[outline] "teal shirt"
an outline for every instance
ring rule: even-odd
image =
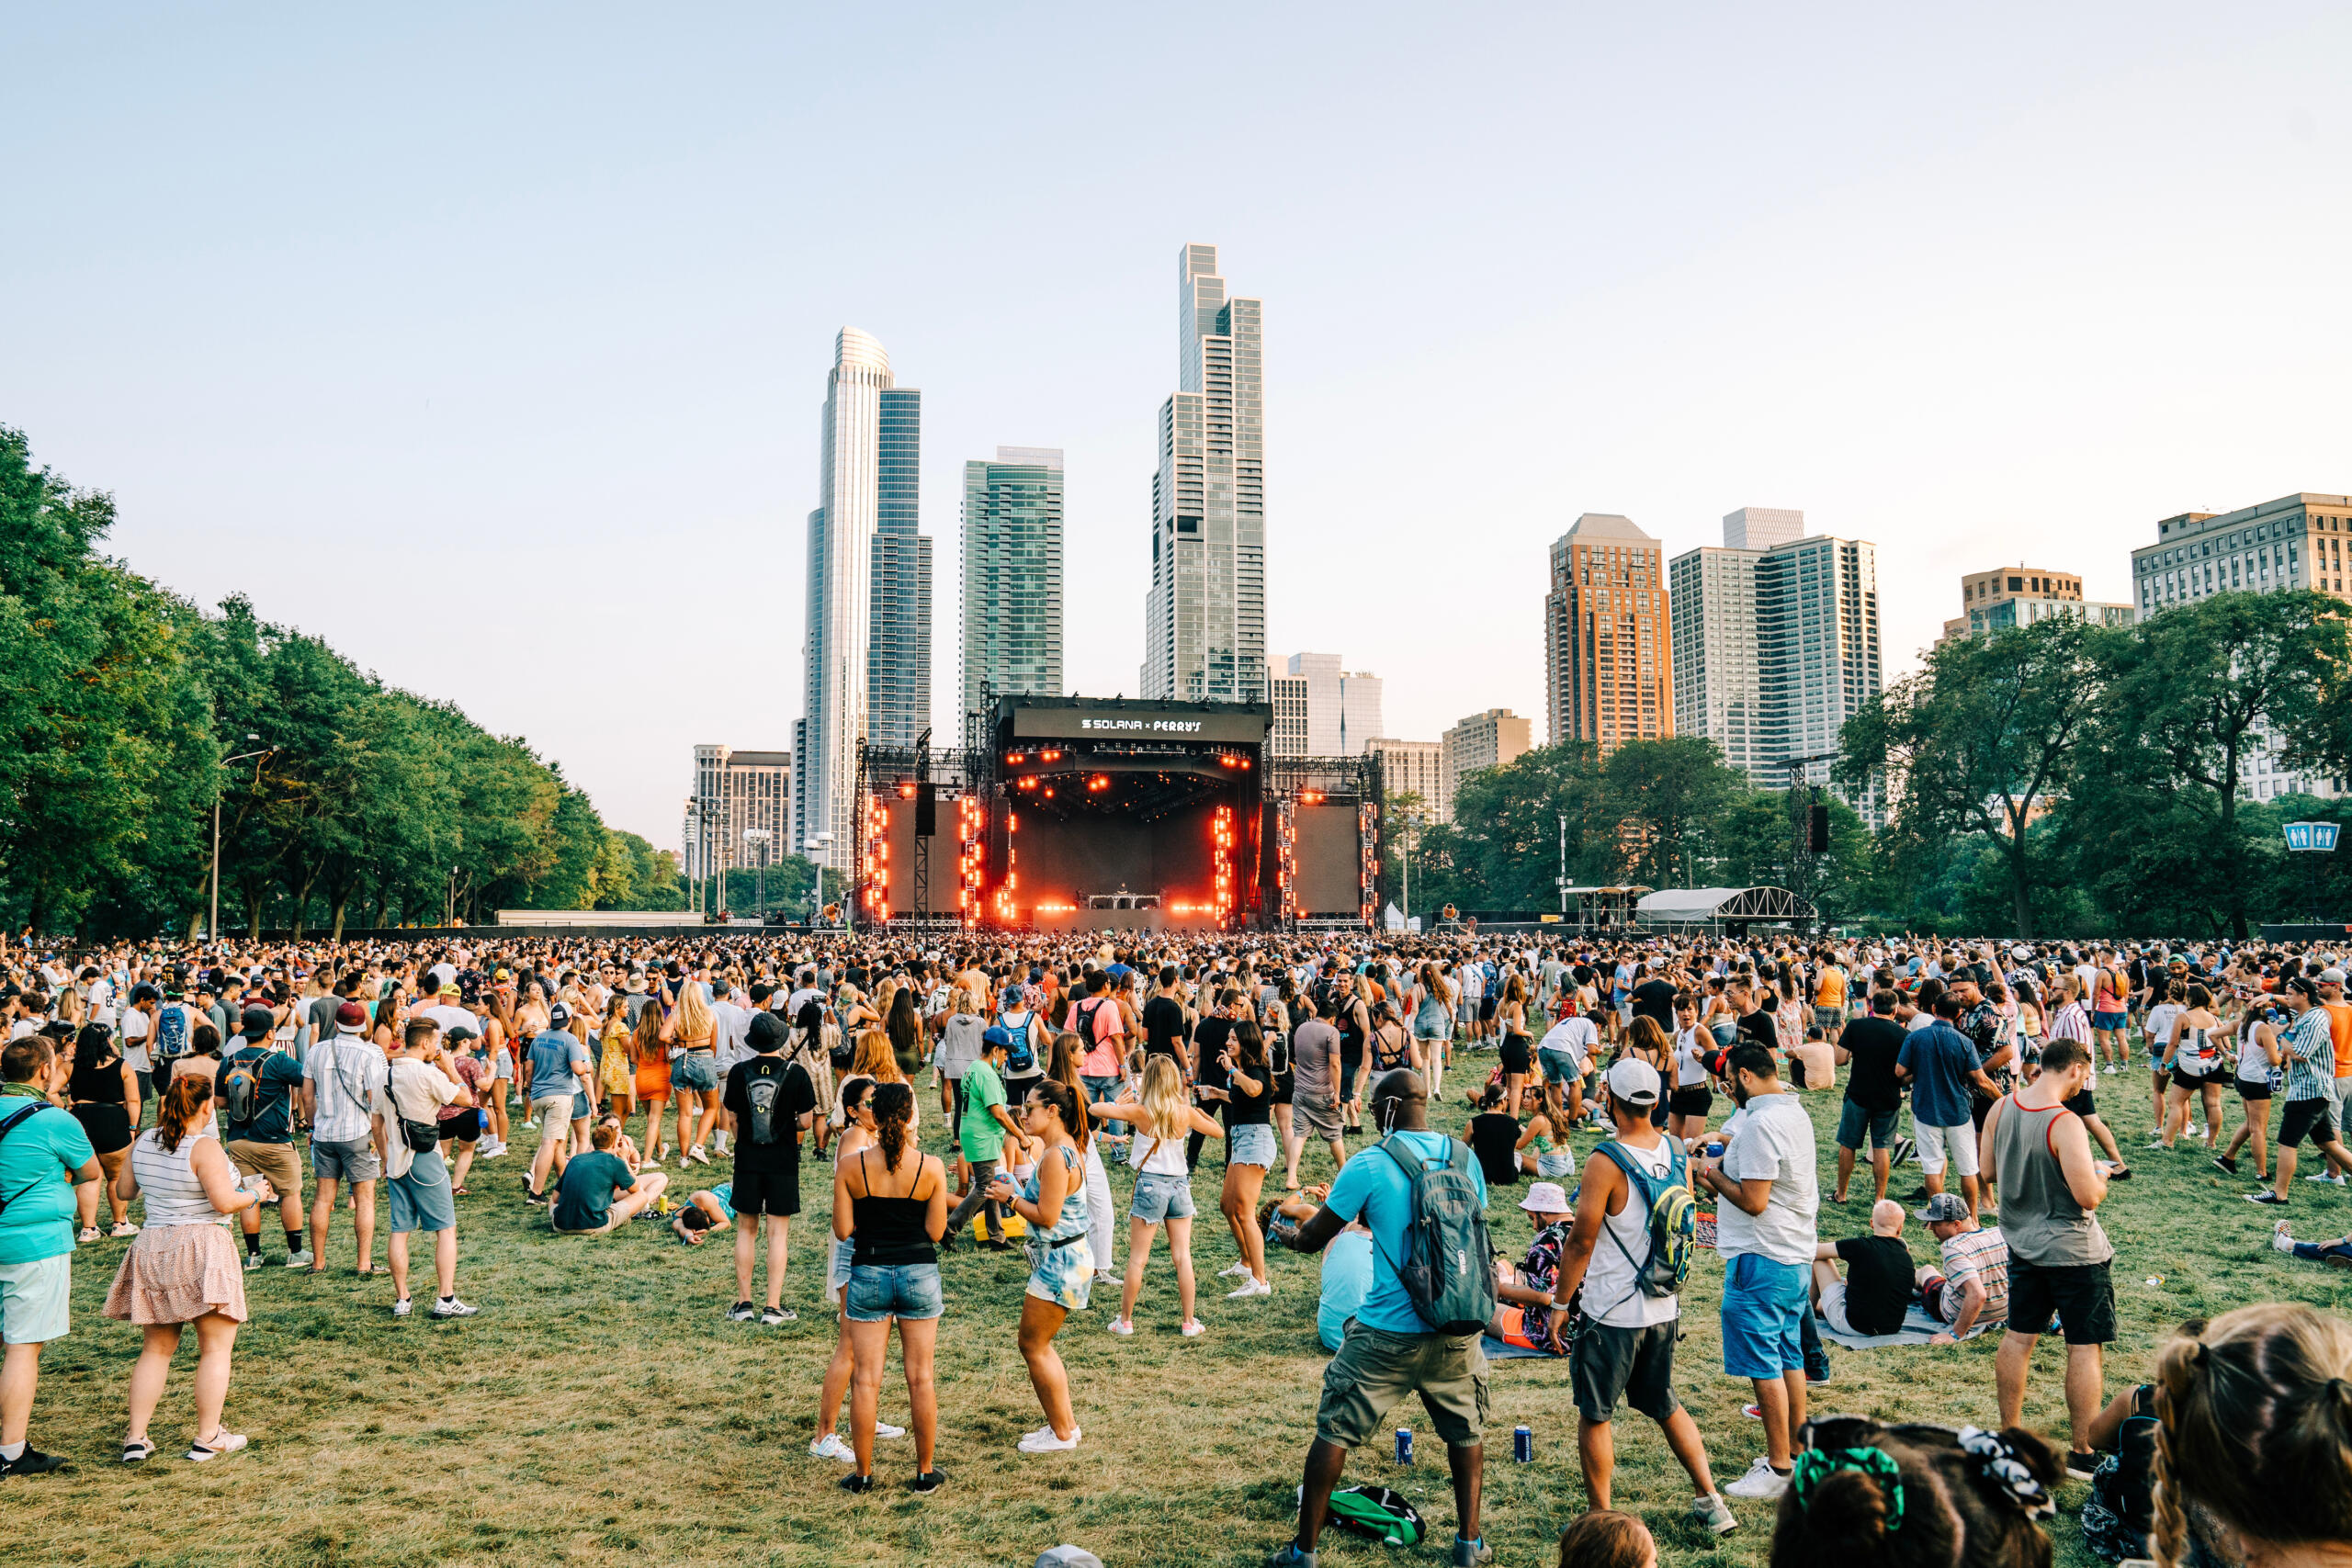
[[[0,1095],[0,1123],[18,1115],[28,1103],[41,1106],[0,1139],[0,1198],[6,1201],[5,1212],[0,1212],[0,1265],[20,1264],[72,1253],[75,1247],[73,1173],[95,1158],[94,1150],[77,1121],[67,1112],[22,1092]]]
[[[590,1231],[604,1225],[609,1217],[616,1188],[626,1190],[635,1180],[626,1163],[612,1152],[594,1150],[571,1159],[560,1180],[550,1220],[555,1228],[570,1231]]]
[[[1396,1267],[1406,1252],[1406,1232],[1411,1218],[1411,1182],[1396,1160],[1374,1145],[1352,1155],[1331,1187],[1326,1207],[1343,1219],[1359,1220],[1370,1230],[1374,1246],[1372,1283],[1355,1316],[1366,1326],[1398,1335],[1428,1335],[1432,1331],[1419,1314]],[[1415,1129],[1394,1134],[1400,1145],[1432,1161],[1446,1158],[1456,1141],[1443,1133]],[[1484,1204],[1487,1184],[1475,1158],[1466,1167]]]
[[[968,1161],[994,1160],[1000,1158],[1005,1140],[1004,1128],[990,1112],[990,1107],[1001,1107],[1007,1103],[1001,1077],[985,1057],[969,1067],[961,1081],[964,1102],[963,1118],[959,1131],[962,1151]]]

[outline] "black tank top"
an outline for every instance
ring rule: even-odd
[[[869,1188],[869,1196],[853,1196],[853,1265],[898,1266],[936,1263],[936,1251],[925,1227],[929,1199],[872,1195],[865,1149],[858,1150],[861,1176]],[[919,1160],[917,1180],[920,1185],[921,1168]]]

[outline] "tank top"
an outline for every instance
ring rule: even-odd
[[[1190,1171],[1185,1157],[1185,1145],[1182,1137],[1159,1138],[1138,1132],[1131,1147],[1130,1166],[1140,1174],[1185,1175]]]
[[[2061,1106],[2026,1109],[2012,1093],[2002,1100],[1990,1150],[2001,1199],[2001,1227],[2012,1256],[2040,1267],[2064,1267],[2098,1264],[2112,1258],[2112,1247],[2094,1215],[2083,1210],[2073,1195],[2052,1144],[2059,1119],[2074,1114]]]
[[[1057,1151],[1067,1169],[1075,1178],[1063,1201],[1057,1219],[1038,1238],[1049,1243],[1088,1234],[1089,1216],[1084,1191],[1084,1166],[1074,1146],[1061,1145]],[[1040,1178],[1034,1174],[1023,1187],[1022,1197],[1034,1204],[1039,1200]],[[1179,1139],[1169,1144],[1175,1153],[1179,1171],[1182,1168],[1182,1144]]]
[[[1442,997],[1436,991],[1426,991],[1421,1003],[1414,1015],[1413,1031],[1416,1035],[1425,1038],[1442,1037],[1450,1032],[1450,1018],[1448,1010]]]
[[[1645,1326],[1675,1320],[1679,1312],[1679,1297],[1652,1298],[1641,1291],[1635,1278],[1636,1264],[1649,1258],[1649,1213],[1640,1201],[1639,1189],[1628,1179],[1624,1206],[1619,1213],[1604,1215],[1604,1235],[1597,1239],[1582,1288],[1584,1310],[1597,1321],[1619,1326]],[[1664,1139],[1647,1151],[1616,1140],[1618,1147],[1654,1178],[1662,1179],[1672,1168],[1672,1154]]]
[[[2237,1055],[2236,1076],[2239,1080],[2248,1083],[2268,1083],[2277,1073],[2258,1039],[2259,1021],[2249,1016],[2242,1021]]]
[[[193,1150],[199,1139],[216,1136],[209,1125],[184,1136],[175,1150],[166,1151],[161,1145],[159,1129],[152,1128],[141,1134],[133,1145],[131,1159],[134,1175],[144,1201],[143,1223],[146,1229],[225,1222],[227,1217],[215,1211],[191,1165]]]
[[[2183,1032],[2175,1058],[2178,1064],[2188,1068],[2194,1074],[2202,1075],[2210,1071],[2215,1064],[2217,1053],[2211,1042],[2210,1031],[2191,1024]]]
[[[861,1176],[869,1188],[867,1196],[852,1195],[852,1266],[901,1267],[937,1262],[935,1247],[925,1227],[930,1200],[910,1195],[889,1196],[872,1193],[870,1171],[865,1159],[868,1150],[861,1148],[857,1156]],[[921,1185],[921,1165],[919,1159],[916,1184]]]

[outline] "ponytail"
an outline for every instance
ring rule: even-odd
[[[158,1143],[165,1153],[175,1153],[199,1112],[214,1097],[214,1084],[210,1077],[196,1074],[175,1075],[160,1102],[156,1130]]]
[[[901,1082],[875,1084],[870,1092],[869,1108],[875,1122],[876,1140],[885,1156],[887,1166],[895,1169],[901,1158],[907,1144],[913,1102],[911,1085]]]
[[[1054,1111],[1073,1142],[1081,1151],[1087,1147],[1086,1118],[1080,1107],[1078,1097],[1069,1086],[1049,1077],[1034,1086],[1031,1092]],[[1161,1129],[1160,1135],[1165,1137],[1167,1130]],[[1167,1060],[1154,1057],[1155,1063]]]

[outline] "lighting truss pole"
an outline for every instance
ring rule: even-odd
[[[213,822],[211,863],[209,874],[209,908],[207,930],[207,945],[217,945],[219,867],[220,863],[221,801],[223,791],[217,778]],[[231,763],[254,758],[264,758],[275,751],[276,747],[265,747],[259,750],[224,758],[220,765],[224,768]],[[249,742],[259,741],[258,734],[249,732],[243,738]],[[260,767],[258,762],[254,773],[257,787]]]

